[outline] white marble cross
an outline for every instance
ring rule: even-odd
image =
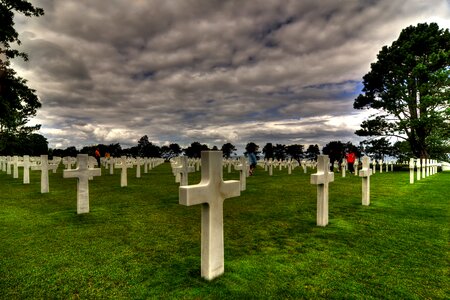
[[[381,159],[378,161],[379,165],[379,169],[380,173],[383,173],[383,160]]]
[[[374,159],[372,163],[372,175],[375,174],[376,174],[376,159]]]
[[[141,166],[143,163],[142,159],[141,157],[137,157],[135,162],[136,168],[136,178],[141,178]]]
[[[202,151],[201,156],[202,171],[200,184],[195,185],[179,187],[179,203],[188,206],[202,204],[202,218],[201,259],[201,276],[206,279],[210,280],[224,273],[224,250],[223,227],[223,203],[225,199],[240,196],[240,182],[235,180],[227,181],[223,181],[222,166],[222,151]]]
[[[414,182],[414,162],[415,162],[414,158],[410,158],[409,166],[410,172],[410,184],[413,184]]]
[[[133,166],[128,164],[126,156],[121,156],[120,160],[120,164],[116,164],[115,167],[115,168],[123,170],[121,172],[121,187],[126,187],[127,185],[127,169],[132,167]]]
[[[78,165],[76,169],[66,170],[63,171],[63,178],[77,178],[77,214],[89,213],[89,177],[94,176],[101,176],[101,168],[88,168],[88,154],[78,154],[77,158],[78,162]]]
[[[238,170],[240,174],[240,183],[241,191],[245,191],[246,190],[246,186],[247,168],[247,161],[245,157],[241,157],[240,159],[240,163],[239,164],[234,166],[235,170]]]
[[[421,159],[419,158],[417,159],[416,160],[417,176],[417,181],[421,180]]]
[[[341,164],[341,169],[343,179],[344,178],[346,177],[347,161],[344,157]]]
[[[302,169],[303,167],[304,174],[308,173],[307,172],[307,169],[306,162],[307,161],[303,160],[301,162]]]
[[[273,174],[273,163],[274,163],[272,159],[273,158],[270,158],[268,163],[269,165],[269,175],[272,176]]]
[[[354,168],[355,176],[358,176],[358,171],[359,159],[356,159],[354,163]]]
[[[19,160],[18,156],[13,156],[12,162],[11,163],[13,166],[13,178],[16,179],[18,178],[18,172]]]
[[[7,175],[11,175],[12,158],[13,157],[8,156],[7,159]]]
[[[426,161],[425,159],[421,159],[422,176],[422,178],[426,178],[426,170],[425,172],[426,166]]]
[[[317,185],[317,226],[326,226],[328,223],[328,187],[329,183],[334,181],[334,173],[329,170],[329,164],[330,164],[328,155],[319,155],[317,159],[318,163],[317,168],[317,173],[311,175],[310,182]]]
[[[362,168],[359,173],[359,176],[362,177],[362,205],[366,206],[370,205],[370,176],[372,175],[372,171],[370,168],[370,159],[368,156],[364,156],[362,160]]]
[[[180,157],[179,158],[179,164],[175,167],[175,171],[178,175],[179,173],[179,178],[180,186],[187,186],[188,184],[188,173],[196,172],[195,171],[195,167],[193,166],[189,166],[188,157],[184,156]]]
[[[32,165],[35,165],[30,162],[30,158],[29,155],[24,155],[23,157],[23,161],[18,163],[18,167],[19,166],[24,168],[23,175],[23,184],[29,184],[30,182],[30,174],[29,172]]]
[[[49,178],[48,174],[49,168],[48,159],[48,155],[41,155],[40,158],[40,163],[39,165],[35,165],[30,168],[33,170],[40,170],[41,172],[41,193],[48,193],[49,191]]]

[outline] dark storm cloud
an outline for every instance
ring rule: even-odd
[[[208,1],[118,1],[54,1],[35,1],[47,11],[44,17],[31,19],[16,18],[24,48],[30,55],[30,63],[15,62],[20,72],[38,92],[43,106],[34,122],[42,123],[42,133],[49,138],[52,147],[119,142],[124,145],[133,145],[145,133],[155,143],[177,142],[185,146],[195,140],[220,147],[222,143],[231,142],[242,148],[248,141],[282,143],[323,144],[330,140],[355,140],[353,133],[365,115],[353,110],[353,100],[360,91],[362,76],[366,73],[381,47],[394,41],[404,27],[427,21],[439,21],[441,26],[448,26],[449,10],[447,1],[332,1]]]

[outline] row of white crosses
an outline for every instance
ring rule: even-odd
[[[201,155],[202,172],[200,184],[195,185],[179,187],[179,204],[189,206],[202,204],[201,249],[201,276],[210,281],[224,273],[224,249],[223,226],[223,201],[228,198],[239,196],[242,189],[242,182],[234,180],[223,182],[223,160],[221,151],[203,151]],[[317,185],[317,226],[325,226],[328,224],[328,184],[334,181],[334,173],[329,171],[329,158],[325,155],[318,155],[317,173],[311,175],[311,183]],[[363,168],[359,174],[363,178],[362,205],[369,205],[370,201],[370,179],[371,173],[369,157],[363,157]],[[241,167],[244,167],[245,161],[241,160]]]
[[[11,166],[13,169],[13,178],[17,179],[19,174],[18,170],[19,166],[24,168],[23,173],[23,184],[30,184],[30,169],[35,170],[41,170],[41,193],[49,193],[49,188],[48,171],[52,169],[55,174],[61,158],[56,158],[49,162],[47,155],[41,155],[40,158],[25,155],[20,160],[18,156],[12,157],[8,156],[0,158],[1,165],[0,169],[7,172],[8,175],[11,175]]]
[[[425,178],[429,176],[433,175],[437,173],[437,160],[429,159],[423,159],[417,158],[419,159],[410,158],[409,164],[410,174],[410,183],[413,184],[414,182],[414,170],[416,167],[417,173],[417,181],[421,180],[421,178]]]
[[[281,171],[283,167],[287,168],[289,176],[290,175],[291,175],[293,170],[300,165],[303,169],[303,171],[306,175],[307,171],[307,167],[314,168],[316,168],[317,162],[313,161],[302,160],[300,163],[296,160],[291,159],[278,161],[277,159],[274,160],[271,158],[259,162],[258,164],[262,167],[264,167],[264,170],[269,172],[269,176],[273,176],[273,168],[279,167],[280,172]]]
[[[328,155],[318,155],[317,173],[311,175],[311,184],[317,185],[317,226],[326,226],[328,223],[328,187],[329,183],[334,181],[334,173],[328,170],[330,164]],[[368,206],[370,203],[370,178],[372,171],[370,168],[370,158],[366,156],[363,159],[363,166],[359,174],[362,179],[362,205]]]

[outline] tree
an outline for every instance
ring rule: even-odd
[[[276,145],[273,149],[275,158],[279,160],[285,160],[286,158],[286,146],[282,144],[276,144]]]
[[[300,162],[300,160],[303,156],[303,151],[304,147],[303,145],[295,144],[294,145],[290,145],[286,146],[286,154],[290,156],[291,158]]]
[[[222,145],[221,150],[223,153],[223,157],[227,158],[228,159],[230,158],[232,154],[234,154],[237,149],[236,148],[233,144],[229,143],[225,143],[227,144]]]
[[[175,143],[173,143],[169,145],[170,146],[165,145],[161,147],[161,157],[165,159],[165,160],[169,160],[173,157],[179,156],[182,152],[183,151],[179,145]]]
[[[44,9],[35,7],[27,1],[23,0],[0,0],[0,13],[2,25],[0,28],[0,42],[3,46],[3,48],[0,48],[0,58],[3,53],[7,58],[11,59],[17,56],[21,56],[24,60],[28,60],[27,54],[11,48],[11,43],[16,43],[20,46],[21,42],[18,37],[18,34],[14,27],[14,12],[18,12],[23,14],[28,17],[33,16],[38,17],[44,15]]]
[[[320,155],[320,150],[318,145],[316,144],[314,145],[309,145],[307,150],[306,151],[306,158],[313,160],[317,160],[317,156]]]
[[[190,158],[200,158],[201,156],[201,151],[209,150],[208,146],[205,144],[203,144],[203,145],[198,142],[192,142],[190,146],[183,150],[187,157],[188,156]]]
[[[143,135],[138,142],[138,156],[143,157],[161,157],[161,150],[159,146],[152,144],[154,143],[149,142],[148,137],[147,135]]]
[[[15,49],[11,49],[11,44],[17,43],[18,45],[22,44],[14,27],[14,13],[21,13],[27,16],[40,16],[44,14],[44,10],[35,7],[27,1],[23,0],[0,0],[0,18],[1,22],[0,31],[0,149],[13,149],[13,144],[4,144],[5,141],[10,141],[14,140],[13,136],[18,137],[22,137],[40,128],[40,125],[32,126],[25,126],[29,119],[36,114],[36,111],[41,105],[33,89],[28,88],[26,84],[26,80],[17,76],[15,71],[10,68],[9,58],[21,57],[25,60],[29,60],[26,54]]]
[[[392,156],[394,153],[394,148],[386,138],[379,138],[381,139],[376,139],[362,142],[363,147],[366,154],[371,156],[374,159],[378,160],[383,159],[383,161],[386,156]]]
[[[345,150],[344,144],[342,142],[338,141],[331,141],[323,147],[322,152],[324,155],[328,155],[330,159],[330,163],[333,164],[335,160],[336,161],[340,161],[343,157]]]
[[[246,155],[251,152],[255,153],[255,155],[257,158],[258,160],[258,154],[261,153],[257,150],[259,150],[259,145],[258,145],[253,142],[248,142],[245,148],[246,152],[244,152],[244,155]]]
[[[354,132],[360,136],[375,137],[395,137],[406,140],[410,145],[411,150],[417,157],[428,158],[432,154],[449,148],[450,130],[450,31],[440,29],[436,23],[427,24],[423,23],[416,26],[409,26],[402,31],[399,37],[390,47],[384,46],[377,56],[378,61],[371,64],[371,70],[363,78],[364,87],[361,94],[354,100],[354,109],[372,108],[380,111],[361,124],[361,129]]]
[[[274,158],[274,150],[273,145],[272,143],[268,143],[263,147],[262,152],[264,154],[264,158],[267,159]]]

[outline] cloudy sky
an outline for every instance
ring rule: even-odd
[[[237,146],[240,153],[247,142],[254,141],[262,147],[267,142],[287,144],[318,144],[322,146],[332,140],[360,142],[354,132],[369,112],[353,110],[353,100],[360,93],[362,76],[368,72],[382,46],[391,44],[405,27],[425,22],[437,22],[441,28],[450,28],[450,0],[292,0],[231,1],[195,0],[41,0],[30,2],[45,9],[45,15],[38,18],[15,17],[15,22],[22,41],[21,49],[29,54],[30,62],[15,60],[13,66],[37,93],[43,105],[31,122],[43,125],[39,132],[47,138],[51,148],[79,147],[100,143],[119,143],[124,147],[135,145],[141,136],[148,135],[150,141],[159,145],[175,142],[185,146],[194,141],[219,146],[229,141]]]

